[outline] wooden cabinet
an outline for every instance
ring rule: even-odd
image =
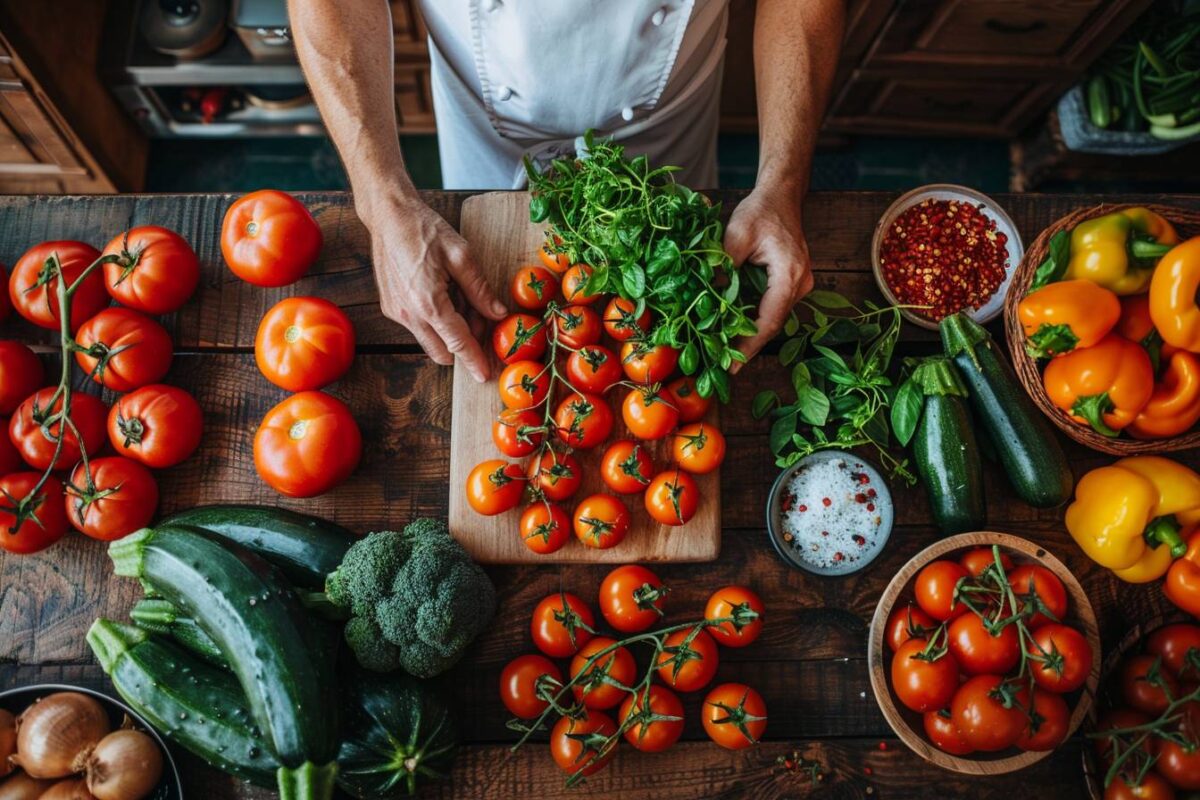
[[[391,0],[395,62],[395,96],[398,122],[401,133],[433,133],[436,128],[433,111],[428,45],[427,41],[428,31],[418,12],[416,0]]]

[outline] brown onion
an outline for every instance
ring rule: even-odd
[[[38,800],[53,785],[53,781],[32,778],[25,773],[18,771],[0,783],[0,800]]]
[[[89,792],[83,779],[68,779],[54,784],[40,796],[39,800],[96,800],[93,795]]]
[[[16,752],[16,721],[14,716],[5,709],[0,709],[0,777],[4,777],[13,771],[14,767],[8,758]]]
[[[163,758],[159,746],[150,736],[140,731],[125,729],[109,733],[96,746],[88,758],[86,764],[87,787],[98,800],[140,800],[150,794],[158,784],[163,772]]]
[[[35,778],[60,778],[82,771],[84,761],[92,749],[111,729],[108,715],[98,701],[91,697],[77,692],[60,692],[46,696],[28,707],[17,719],[17,752],[10,760]]]

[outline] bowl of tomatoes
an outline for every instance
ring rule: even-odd
[[[885,590],[870,624],[868,658],[872,687],[883,714],[900,739],[919,756],[945,769],[972,774],[1000,774],[1021,769],[1043,758],[1076,731],[1088,713],[1100,679],[1100,647],[1095,614],[1080,584],[1062,563],[1043,548],[1017,536],[993,532],[972,532],[949,537],[923,550],[901,568]]]

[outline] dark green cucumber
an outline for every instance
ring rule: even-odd
[[[1049,508],[1064,504],[1072,495],[1073,477],[1065,455],[1052,429],[1019,384],[1013,370],[1000,353],[987,331],[960,312],[941,320],[940,331],[945,353],[954,361],[967,387],[976,419],[987,429],[1001,464],[1018,496],[1032,507]]]
[[[169,637],[186,650],[198,656],[210,664],[228,670],[229,665],[219,647],[199,626],[193,619],[184,615],[172,604],[166,600],[155,598],[147,598],[137,602],[130,611],[130,617],[137,627],[149,632]]]
[[[305,764],[336,774],[336,690],[329,650],[320,643],[317,626],[305,615],[290,587],[276,569],[253,553],[230,542],[220,543],[195,530],[162,525],[141,530],[111,544],[108,550],[117,575],[148,579],[165,598],[198,623],[222,650],[247,697],[254,720],[281,761],[280,786],[308,773]]]
[[[279,762],[252,721],[245,695],[233,674],[208,665],[168,642],[153,637],[139,628],[99,618],[87,633],[87,641],[118,692],[130,707],[166,737],[223,771],[266,787],[274,786]]]
[[[283,509],[248,505],[213,505],[178,512],[163,519],[161,524],[198,528],[240,545],[256,553],[280,569],[295,586],[323,591],[325,577],[339,566],[347,550],[356,538],[352,532],[340,526],[315,517]]]

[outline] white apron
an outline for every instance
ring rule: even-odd
[[[433,94],[444,188],[451,189],[519,189],[527,185],[521,157],[528,153],[541,165],[553,158],[576,153],[587,129],[623,142],[631,155],[646,154],[654,165],[674,164],[684,167],[677,180],[699,189],[716,187],[716,140],[719,98],[727,19],[727,0],[420,0],[420,10],[429,28]]]

